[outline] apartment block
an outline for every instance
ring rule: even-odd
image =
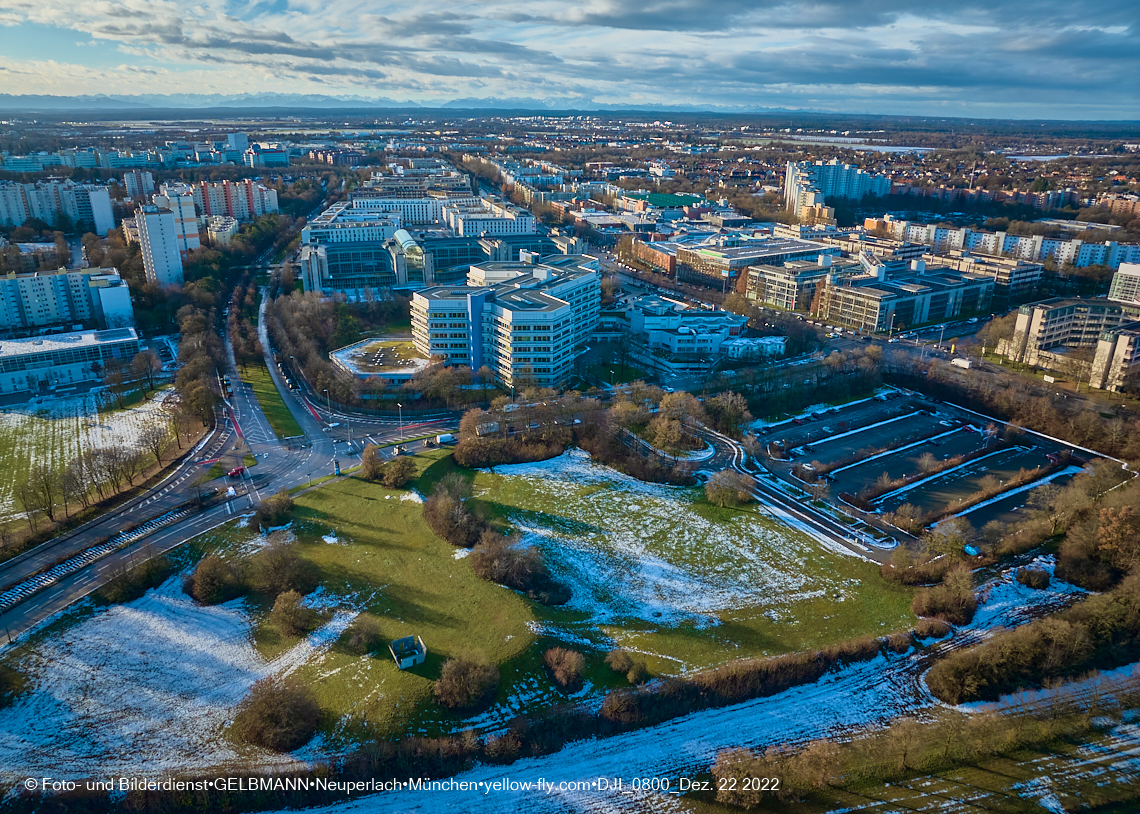
[[[128,288],[116,268],[99,269],[87,268],[18,274],[12,273],[0,278],[0,331],[22,331],[62,325],[83,324],[101,328],[134,326],[134,316]]]
[[[124,173],[123,184],[129,198],[144,198],[155,193],[155,185],[152,172],[144,170],[132,170]]]
[[[193,199],[198,212],[202,217],[219,216],[228,216],[242,222],[249,221],[268,213],[278,212],[279,208],[276,190],[265,186],[250,179],[235,181],[208,182],[203,181],[193,185]]]
[[[176,215],[169,209],[146,204],[138,210],[135,220],[138,229],[145,274],[149,280],[162,286],[179,285],[183,282],[183,267],[176,226]]]
[[[174,184],[168,183],[161,186],[160,193],[152,196],[152,203],[156,206],[170,210],[175,215],[175,235],[179,250],[183,254],[200,247],[201,241],[192,186],[185,184]]]
[[[836,158],[830,161],[800,162],[787,162],[784,192],[785,206],[800,217],[810,210],[820,211],[828,197],[859,199],[867,195],[881,196],[890,194],[891,186],[888,176],[870,173],[848,164],[840,164]]]
[[[1104,331],[1098,339],[1090,372],[1090,386],[1113,391],[1127,390],[1135,393],[1140,382],[1140,320],[1123,324],[1116,328]]]
[[[59,225],[61,215],[67,217],[74,225],[85,225],[104,237],[115,225],[108,188],[100,185],[77,184],[70,181],[53,179],[32,184],[0,182],[0,225],[22,225],[28,218],[37,218],[53,225]]]
[[[522,268],[500,269],[493,264],[472,271],[486,279],[499,279],[513,273],[507,280],[486,286],[437,286],[414,292],[411,309],[413,338],[418,350],[426,356],[443,359],[448,365],[465,365],[476,371],[485,365],[494,370],[497,381],[507,388],[525,384],[558,387],[570,377],[574,358],[596,328],[600,299],[600,275],[592,268],[557,267],[539,263]]]

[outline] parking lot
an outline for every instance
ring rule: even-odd
[[[971,429],[960,427],[938,434],[926,443],[906,445],[899,451],[859,462],[831,472],[833,488],[836,492],[857,493],[864,485],[875,482],[885,471],[892,479],[898,479],[920,471],[919,459],[927,453],[931,453],[939,460],[945,460],[956,456],[969,454],[985,446],[985,439],[981,434]]]

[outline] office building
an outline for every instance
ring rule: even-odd
[[[144,269],[147,279],[162,286],[179,285],[183,282],[183,268],[177,233],[175,214],[171,210],[151,205],[145,205],[138,210],[135,218],[139,234]]]
[[[796,260],[815,260],[821,255],[840,256],[841,249],[816,242],[792,239],[759,238],[739,241],[736,245],[710,245],[678,246],[676,250],[677,279],[725,288],[731,287],[743,271],[752,265],[777,265]]]
[[[748,267],[746,297],[759,305],[789,311],[809,312],[818,286],[831,274],[836,280],[850,275],[863,273],[864,269],[859,262],[841,259],[831,255],[820,255],[814,260],[785,261],[782,265],[762,264]]]
[[[1090,385],[1097,388],[1115,391],[1128,391],[1135,394],[1140,390],[1140,321],[1133,321],[1102,332],[1096,346],[1090,372]]]
[[[619,341],[625,338],[631,339],[635,347],[646,349],[649,353],[664,357],[671,362],[698,360],[708,361],[728,353],[725,344],[743,335],[747,322],[747,317],[726,311],[711,311],[701,308],[694,308],[664,296],[651,294],[637,298],[628,305],[608,308],[601,313],[595,336],[602,341]]]
[[[229,133],[226,139],[226,146],[229,151],[234,151],[240,153],[244,153],[250,147],[247,133]]]
[[[967,251],[952,251],[945,254],[933,255],[928,253],[923,257],[929,265],[935,264],[961,271],[991,276],[995,283],[995,296],[1005,300],[1015,302],[1031,296],[1036,292],[1045,269],[1041,263],[1031,262],[1017,258],[995,257],[984,255],[974,255]]]
[[[600,296],[600,275],[592,268],[554,267],[540,263],[513,270],[516,276],[489,286],[437,286],[414,292],[412,302],[412,332],[417,351],[428,357],[442,359],[447,365],[464,365],[478,371],[484,364],[494,371],[497,381],[505,387],[533,385],[559,387],[569,378],[578,348],[583,347],[597,325]],[[490,267],[475,271],[495,280],[508,272]]]
[[[123,180],[124,187],[128,197],[133,199],[140,198],[145,198],[155,192],[154,178],[151,172],[144,170],[132,170],[124,173]]]
[[[56,387],[80,383],[100,381],[107,363],[114,360],[127,365],[141,349],[135,328],[125,327],[101,331],[86,331],[23,339],[7,339],[0,343],[0,393],[29,392],[45,392]]]
[[[1096,298],[1053,298],[1036,303],[1020,306],[1012,338],[999,341],[996,352],[1017,362],[1052,369],[1061,369],[1081,361],[1078,355],[1065,352],[1071,349],[1095,349],[1104,334],[1140,319],[1140,306]],[[1087,361],[1080,364],[1088,368]]]
[[[488,236],[523,235],[535,234],[535,219],[529,211],[508,203],[484,198],[480,198],[476,203],[470,205],[450,203],[442,208],[442,216],[444,221],[456,235],[464,237],[489,235]]]
[[[832,197],[858,200],[867,195],[882,196],[890,194],[891,186],[888,176],[870,173],[848,164],[840,164],[836,158],[830,161],[800,162],[789,161],[787,165],[784,190],[785,206],[801,218],[813,213],[825,219],[828,215],[825,204],[827,198]]]
[[[41,271],[23,274],[10,273],[0,277],[0,331],[17,332],[59,326],[84,325],[101,328],[134,326],[134,315],[128,287],[121,278],[117,269],[61,269],[57,271]]]
[[[243,153],[242,160],[243,165],[253,168],[284,167],[289,166],[289,155],[288,150],[278,145],[253,144]]]
[[[935,323],[989,311],[995,283],[991,277],[945,268],[928,268],[923,260],[915,260],[909,267],[895,268],[882,264],[861,275],[829,275],[819,284],[812,306],[812,314],[832,325],[868,332],[897,331],[928,323]]]
[[[1112,300],[1125,303],[1140,304],[1140,263],[1121,263],[1119,269],[1113,276],[1108,297]]]

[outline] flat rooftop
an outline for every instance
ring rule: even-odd
[[[0,357],[11,357],[92,347],[130,340],[137,340],[138,336],[134,328],[117,328],[103,331],[83,331],[0,341]]]

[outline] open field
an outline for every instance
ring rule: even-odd
[[[252,387],[254,394],[272,429],[278,438],[293,437],[303,434],[300,426],[287,408],[268,371],[264,364],[253,364],[240,367],[240,378]]]
[[[586,370],[586,374],[601,382],[611,383],[611,371],[613,384],[624,384],[639,380],[653,380],[653,376],[640,369],[628,364],[624,366],[618,363],[599,363],[589,366]]]
[[[656,673],[677,673],[713,665],[742,656],[777,654],[816,646],[867,633],[880,633],[907,627],[914,621],[909,609],[911,592],[885,583],[871,565],[823,549],[806,536],[750,509],[720,509],[705,502],[699,490],[643,483],[592,463],[584,452],[573,451],[551,461],[497,468],[476,478],[477,496],[498,516],[525,532],[527,539],[542,548],[556,576],[573,588],[574,596],[565,608],[537,610],[550,634],[601,652],[616,645],[643,653]]]
[[[173,391],[160,389],[135,405],[122,410],[100,410],[97,394],[34,397],[25,405],[9,406],[0,410],[0,468],[5,474],[0,481],[0,517],[9,516],[17,510],[13,498],[15,486],[25,481],[31,468],[42,463],[61,470],[82,451],[93,447],[122,445],[137,446],[137,438],[143,429],[155,423],[166,423],[162,402]]]

